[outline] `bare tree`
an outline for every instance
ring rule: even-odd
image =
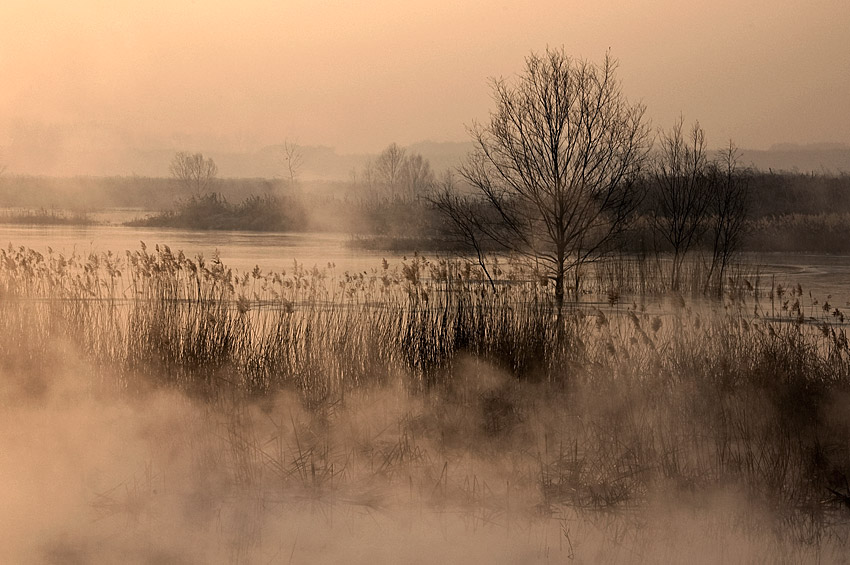
[[[408,155],[404,160],[402,170],[402,175],[403,183],[406,187],[407,191],[411,197],[416,198],[427,195],[436,184],[435,178],[430,166],[430,162],[419,153]]]
[[[372,190],[383,189],[385,196],[400,198],[418,198],[428,194],[437,184],[436,180],[429,161],[420,154],[416,153],[408,154],[407,150],[396,143],[390,143],[374,161],[368,160],[360,176],[361,184]]]
[[[290,186],[294,187],[296,183],[298,174],[303,163],[303,153],[300,144],[286,140],[284,142],[282,157],[282,162],[286,168],[288,174]]]
[[[750,201],[750,172],[738,166],[739,152],[734,144],[730,141],[729,145],[719,153],[711,168],[711,195],[709,228],[712,238],[712,259],[706,285],[707,292],[713,276],[717,276],[715,288],[718,295],[722,295],[727,268],[740,248],[745,231]]]
[[[670,283],[673,290],[678,290],[680,283],[681,268],[686,255],[707,228],[708,211],[711,201],[709,170],[704,132],[698,122],[694,123],[687,139],[683,132],[683,120],[681,117],[669,132],[660,132],[660,151],[655,160],[653,171],[653,196],[654,212],[651,219],[654,230],[669,246],[672,252],[672,262]]]
[[[459,194],[455,188],[454,177],[451,171],[447,171],[442,179],[438,190],[427,197],[433,206],[442,213],[447,222],[444,234],[450,239],[463,245],[470,246],[475,252],[477,261],[488,280],[493,291],[497,290],[491,276],[486,263],[486,252],[483,236],[486,232],[482,227],[482,217],[481,202],[473,199],[469,196]]]
[[[204,194],[212,185],[217,175],[217,166],[211,158],[204,158],[203,154],[199,153],[177,152],[172,160],[169,169],[172,176],[188,191],[196,196]]]
[[[370,158],[366,163],[360,176],[360,183],[370,191],[374,191],[379,183],[378,176],[376,169],[375,162]]]
[[[391,143],[379,156],[374,164],[375,171],[382,182],[387,188],[391,195],[396,195],[402,178],[405,161],[406,150],[395,143]]]
[[[476,146],[459,170],[491,211],[475,218],[475,230],[501,248],[531,257],[547,270],[554,283],[554,293],[559,313],[564,301],[566,273],[602,253],[615,236],[623,230],[642,197],[641,184],[637,180],[649,150],[649,129],[644,120],[644,106],[627,102],[615,76],[617,63],[607,55],[601,65],[568,57],[562,50],[548,49],[541,55],[533,53],[527,58],[525,72],[512,81],[494,80],[492,84],[496,108],[485,125],[476,124],[470,129]]]

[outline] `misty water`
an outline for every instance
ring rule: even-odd
[[[618,380],[630,366],[669,348],[691,351],[717,337],[681,308],[655,324],[655,311],[588,324],[586,339],[629,354],[629,360],[606,356],[610,367],[559,396],[519,379],[495,362],[457,353],[449,398],[408,394],[404,373],[394,374],[379,386],[352,387],[342,403],[331,396],[324,407],[310,408],[312,399],[289,382],[254,404],[203,403],[174,385],[136,396],[92,396],[93,382],[120,382],[121,363],[96,363],[66,330],[42,335],[30,312],[62,312],[31,301],[5,300],[6,359],[39,351],[25,363],[0,365],[7,409],[0,417],[0,476],[11,492],[7,512],[0,514],[0,529],[13,533],[0,550],[0,562],[103,562],[563,562],[681,562],[700,555],[703,562],[768,560],[789,555],[792,562],[839,556],[844,546],[830,539],[818,545],[797,544],[791,534],[763,536],[755,514],[762,511],[733,488],[712,490],[703,498],[667,498],[666,487],[645,495],[629,477],[654,472],[655,433],[667,441],[703,436],[708,425],[688,419],[704,399],[677,392],[665,394],[659,408],[654,381],[667,373],[642,365],[633,384]],[[63,255],[130,251],[162,244],[191,256],[217,257],[236,270],[290,271],[294,262],[338,274],[381,268],[381,260],[400,262],[402,254],[354,249],[343,233],[264,233],[135,228],[112,224],[88,226],[0,226],[0,244]],[[336,369],[353,372],[360,363],[368,373],[391,374],[367,355],[389,340],[362,341],[364,323],[387,328],[382,315],[310,310],[303,314],[322,328],[342,328],[326,334],[296,330],[278,346],[293,363],[314,358],[302,351],[324,351],[328,361],[279,371],[286,376]],[[850,277],[849,256],[766,254],[746,256],[754,282],[763,287],[801,285],[805,293],[843,306]],[[68,312],[99,312],[85,319],[87,331],[116,350],[141,331],[120,315],[105,321],[109,308],[69,308]],[[617,493],[622,487],[639,502],[623,502],[624,512],[586,512],[580,504],[584,492]],[[660,386],[696,391],[707,375],[689,371],[706,363],[696,362]],[[729,322],[717,331],[742,340],[730,350],[749,357],[755,342]],[[612,413],[634,419],[638,439],[623,434]],[[623,441],[628,449],[646,458],[634,461],[616,451]],[[174,366],[147,379],[156,384],[181,368]],[[622,474],[619,461],[630,461],[639,472]],[[663,412],[656,422],[645,419],[650,410]],[[145,346],[156,334],[148,331],[138,343]],[[770,437],[776,424],[764,416]],[[705,355],[725,352],[719,344]],[[328,335],[312,345],[311,335]],[[757,525],[738,528],[745,519]],[[517,325],[503,335],[519,334]]]

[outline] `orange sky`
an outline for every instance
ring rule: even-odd
[[[600,60],[608,47],[620,63],[620,75],[628,98],[644,101],[655,126],[669,126],[681,112],[687,121],[699,118],[713,146],[732,138],[742,147],[765,148],[776,142],[850,142],[850,7],[848,0],[715,0],[696,7],[678,0],[504,2],[496,0],[360,1],[282,0],[205,1],[171,0],[4,0],[0,5],[0,147],[29,135],[53,144],[115,144],[197,150],[251,150],[288,139],[333,146],[342,152],[376,151],[393,140],[405,145],[419,140],[458,141],[467,139],[465,125],[485,116],[491,105],[487,78],[521,71],[526,53],[562,44],[568,54]]]

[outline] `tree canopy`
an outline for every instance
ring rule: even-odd
[[[567,56],[562,49],[548,49],[542,54],[533,53],[526,58],[525,72],[511,79],[492,80],[494,108],[487,123],[474,125],[470,129],[475,145],[459,172],[489,209],[474,216],[475,237],[485,238],[504,249],[534,258],[546,269],[553,281],[557,303],[563,304],[566,273],[572,268],[578,278],[579,266],[605,249],[606,244],[624,229],[643,193],[639,177],[650,146],[650,132],[644,118],[644,105],[628,103],[615,76],[617,63],[607,54],[601,65]]]

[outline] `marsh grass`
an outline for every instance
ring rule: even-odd
[[[6,337],[0,349],[0,368],[6,376],[3,404],[42,398],[50,389],[49,376],[73,354],[97,368],[85,385],[93,397],[145,398],[161,389],[184,392],[205,414],[201,431],[171,430],[190,439],[192,494],[200,508],[219,508],[233,497],[260,502],[262,509],[304,500],[327,509],[341,506],[374,509],[411,505],[461,513],[474,524],[503,527],[570,516],[630,515],[663,500],[678,500],[698,509],[720,492],[733,492],[761,517],[750,525],[806,547],[844,539],[850,505],[850,411],[850,357],[843,311],[805,296],[801,287],[764,289],[743,275],[719,301],[645,301],[653,288],[646,264],[621,261],[600,265],[591,281],[609,294],[573,306],[558,317],[544,279],[510,261],[496,266],[496,292],[488,291],[481,273],[465,262],[412,257],[393,267],[386,263],[369,271],[336,275],[333,267],[308,269],[297,263],[283,273],[234,272],[217,259],[189,258],[162,245],[125,253],[67,257],[20,248],[0,250],[0,328]],[[93,502],[99,511],[141,513],[151,474],[144,481],[98,495]],[[182,481],[165,458],[152,464],[166,476]],[[258,533],[252,530],[239,539],[250,545]]]
[[[93,225],[97,223],[87,212],[72,212],[52,209],[41,208],[37,209],[11,209],[0,213],[0,224],[27,225],[41,226],[64,225]]]

